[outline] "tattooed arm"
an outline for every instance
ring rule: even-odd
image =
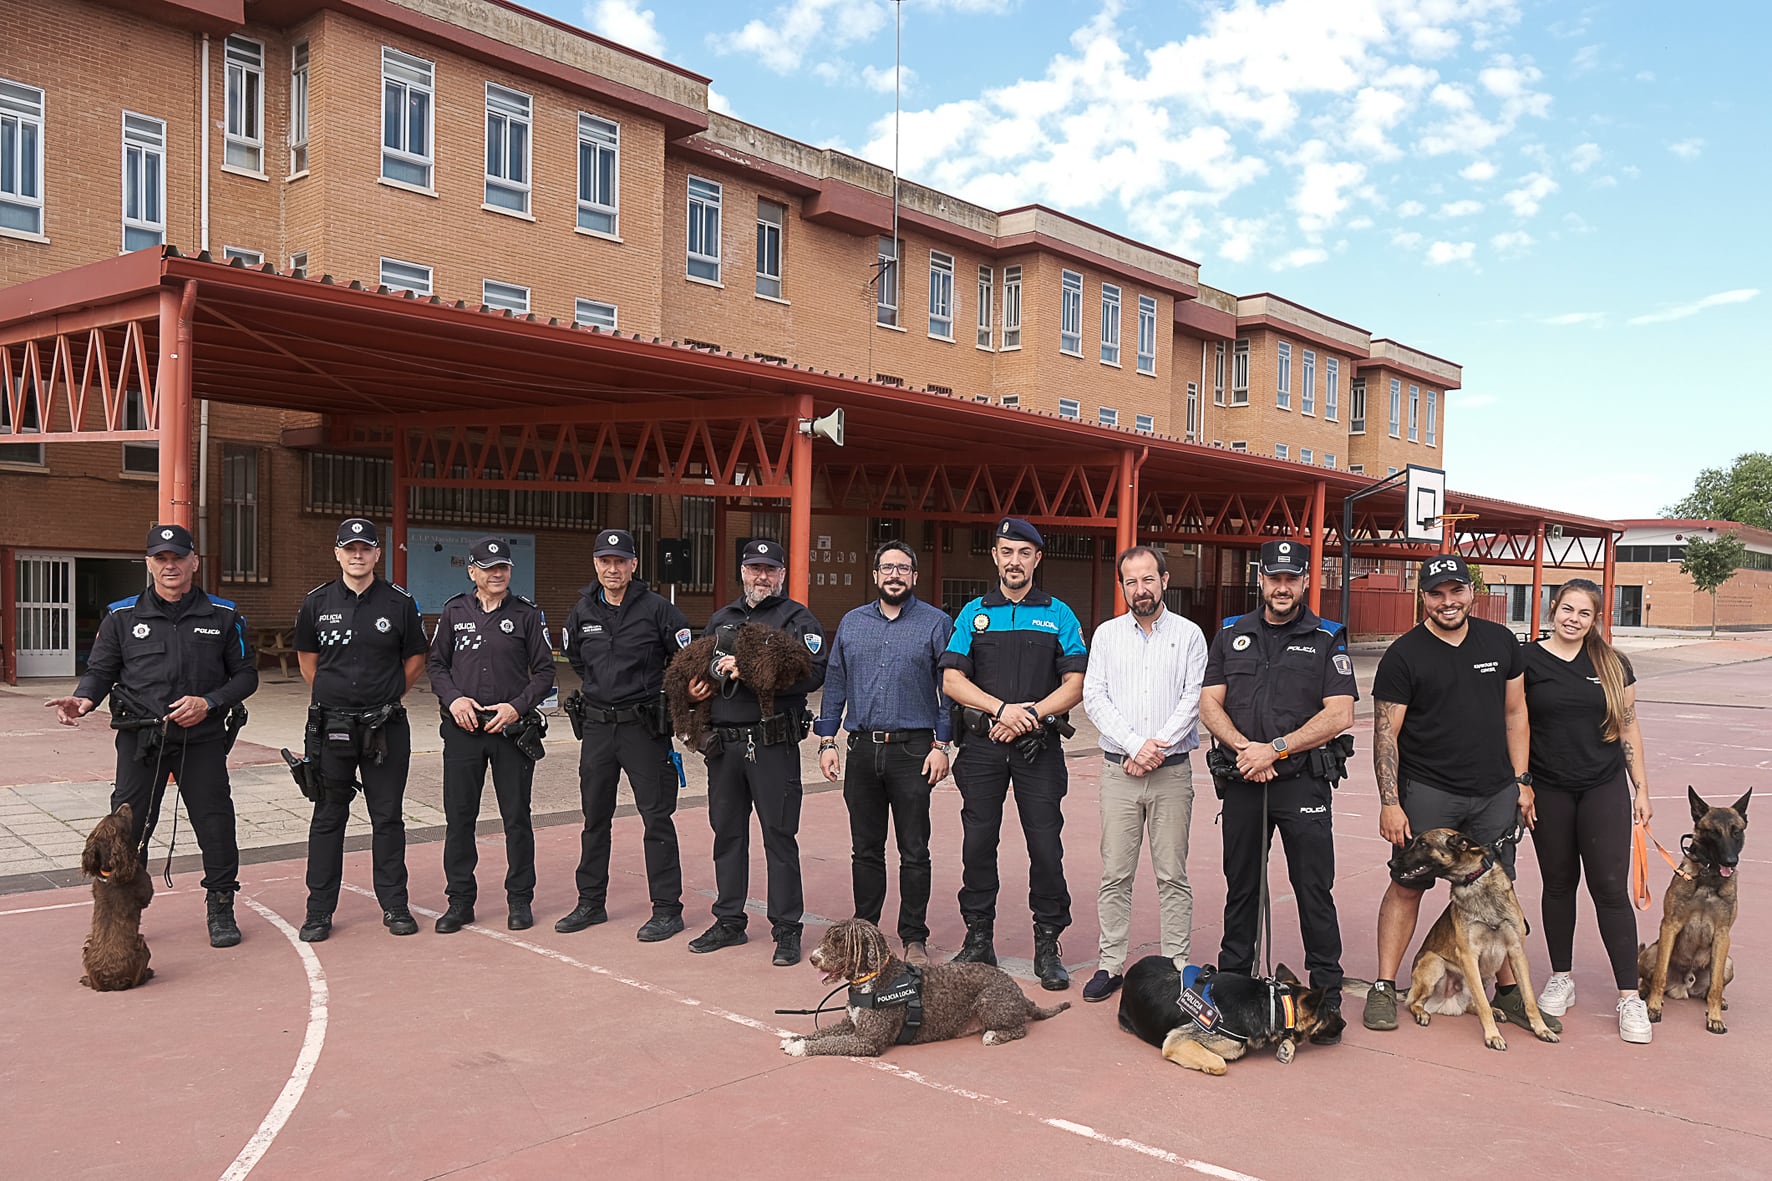
[[[1380,834],[1395,845],[1405,844],[1411,837],[1409,824],[1400,802],[1399,754],[1398,739],[1407,709],[1404,704],[1375,700],[1373,753],[1374,767],[1381,801]]]
[[[1640,729],[1635,709],[1635,685],[1625,687],[1624,706],[1620,721],[1620,738],[1628,775],[1635,788],[1633,800],[1633,816],[1637,823],[1648,823],[1653,811],[1646,771]]]

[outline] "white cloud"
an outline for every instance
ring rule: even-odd
[[[1433,265],[1442,265],[1454,262],[1469,261],[1473,256],[1476,245],[1472,242],[1452,243],[1444,241],[1435,241],[1428,247],[1426,261]]]
[[[1598,145],[1590,142],[1586,142],[1579,145],[1572,153],[1570,159],[1570,167],[1577,173],[1585,173],[1601,159],[1602,153]]]
[[[1549,114],[1552,97],[1533,88],[1542,78],[1542,72],[1528,62],[1519,62],[1507,55],[1500,55],[1477,74],[1482,91],[1501,102],[1492,119],[1478,110],[1476,100],[1469,88],[1458,84],[1442,83],[1430,95],[1430,102],[1447,112],[1446,117],[1424,131],[1416,144],[1419,150],[1430,156],[1485,151],[1513,132],[1523,117],[1543,118]]]
[[[1267,228],[1266,219],[1245,219],[1226,217],[1219,221],[1220,241],[1218,252],[1221,258],[1234,262],[1243,262],[1249,259]]]
[[[1534,216],[1539,212],[1543,200],[1558,190],[1559,184],[1544,173],[1532,173],[1522,178],[1521,186],[1506,193],[1503,199],[1518,217],[1525,218]]]
[[[1483,203],[1476,200],[1466,199],[1443,204],[1440,208],[1439,216],[1446,218],[1458,218],[1471,216],[1482,211],[1484,207]]]
[[[584,18],[591,31],[650,56],[663,58],[666,48],[664,39],[657,29],[653,10],[640,8],[636,0],[593,0],[585,5]]]
[[[1573,326],[1602,323],[1604,319],[1604,313],[1596,312],[1569,312],[1543,318],[1542,323],[1552,326]]]
[[[1596,44],[1584,46],[1575,53],[1571,61],[1572,72],[1579,74],[1589,72],[1599,67],[1601,46]]]
[[[1391,238],[1392,244],[1403,249],[1412,250],[1419,246],[1424,240],[1423,234],[1413,231],[1399,231],[1394,233]]]
[[[1490,246],[1499,254],[1505,257],[1510,257],[1523,253],[1534,244],[1534,240],[1530,234],[1522,230],[1513,230],[1495,234],[1490,239]]]
[[[808,55],[868,40],[890,24],[889,6],[882,0],[791,0],[772,11],[769,20],[753,19],[736,31],[710,35],[709,42],[716,52],[748,54],[757,58],[767,69],[784,74],[797,70]]]
[[[1670,322],[1689,318],[1711,308],[1742,303],[1752,300],[1760,294],[1759,289],[1748,288],[1730,290],[1709,295],[1688,303],[1668,307],[1661,310],[1632,317],[1627,323],[1633,325],[1643,325]]]
[[[1459,171],[1459,175],[1465,179],[1475,182],[1485,182],[1494,178],[1498,171],[1494,164],[1486,160],[1476,160]]]
[[[1319,233],[1331,227],[1350,201],[1345,191],[1363,180],[1366,172],[1365,166],[1354,162],[1335,162],[1324,159],[1327,150],[1322,141],[1313,140],[1303,146],[1296,158],[1303,165],[1300,172],[1299,184],[1291,203],[1298,216],[1298,225],[1305,233]]]
[[[1675,142],[1668,145],[1668,151],[1684,159],[1693,159],[1700,155],[1705,146],[1705,139],[1694,137]]]
[[[912,90],[917,73],[909,67],[899,67],[880,69],[870,64],[863,67],[861,74],[861,81],[869,90],[884,94],[890,94],[894,92],[896,81],[904,94],[909,94]]]
[[[1398,217],[1407,218],[1418,216],[1425,212],[1425,207],[1421,202],[1414,200],[1405,200],[1397,206],[1395,211]]]
[[[1351,231],[1358,231],[1372,228],[1375,223],[1373,217],[1362,215],[1347,222],[1345,228]]]
[[[1271,269],[1278,270],[1294,269],[1324,262],[1329,256],[1328,251],[1322,248],[1310,247],[1291,250],[1271,263]]]
[[[710,85],[707,94],[708,106],[710,110],[732,117],[736,113],[729,98],[723,94],[716,91],[714,87]]]

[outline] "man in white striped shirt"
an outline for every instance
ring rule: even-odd
[[[1193,795],[1190,752],[1197,747],[1198,706],[1208,651],[1204,635],[1195,623],[1166,609],[1162,598],[1169,582],[1164,555],[1145,546],[1133,546],[1119,555],[1117,569],[1129,612],[1099,626],[1092,640],[1083,696],[1084,708],[1098,729],[1104,758],[1100,782],[1102,879],[1099,892],[1100,957],[1097,971],[1083,990],[1085,1001],[1100,1002],[1119,990],[1128,953],[1133,882],[1147,828],[1158,891],[1162,953],[1184,967],[1190,950],[1192,896],[1185,869]]]

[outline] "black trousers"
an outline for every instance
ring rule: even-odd
[[[581,837],[581,858],[575,873],[579,903],[604,906],[607,896],[613,818],[621,772],[626,771],[643,824],[643,848],[652,908],[654,915],[681,915],[682,878],[678,840],[673,818],[678,798],[678,785],[669,736],[656,736],[640,722],[604,723],[592,721],[585,723],[579,767],[581,803],[585,822]]]
[[[895,743],[876,743],[864,735],[850,740],[844,786],[852,843],[852,879],[855,916],[877,924],[882,916],[887,892],[885,850],[889,819],[899,854],[899,905],[897,932],[902,942],[925,942],[930,934],[926,922],[931,885],[931,865],[929,851],[931,786],[921,769],[931,750],[930,737]]]
[[[1622,770],[1610,781],[1584,790],[1570,791],[1546,787],[1537,792],[1537,823],[1531,835],[1543,879],[1542,915],[1552,971],[1567,972],[1571,969],[1577,906],[1576,891],[1585,867],[1587,886],[1618,989],[1630,989],[1638,985],[1636,920],[1629,897],[1632,812],[1632,793],[1626,773]]]
[[[204,873],[201,884],[205,890],[237,891],[239,859],[234,808],[226,765],[227,743],[223,737],[189,744],[168,742],[158,760],[138,761],[133,757],[137,742],[135,733],[119,732],[116,739],[118,757],[116,778],[110,804],[112,812],[125,802],[132,806],[133,836],[143,852],[156,827],[169,775],[177,777],[178,790],[202,854]]]
[[[1012,782],[1030,862],[1028,903],[1035,923],[1064,929],[1071,923],[1070,898],[1063,871],[1062,802],[1068,788],[1068,773],[1060,745],[1054,740],[1029,764],[1010,746],[971,736],[961,746],[954,764],[954,776],[962,797],[963,855],[963,883],[957,899],[964,918],[995,920],[999,882],[997,856],[1005,799]]]
[[[373,886],[383,910],[407,908],[408,904],[403,798],[411,759],[410,721],[402,715],[385,726],[386,756],[381,765],[341,754],[329,745],[322,748],[321,767],[324,778],[346,780],[354,776],[364,785],[362,794],[372,826]],[[342,879],[345,833],[350,805],[327,798],[316,804],[310,825],[307,875],[309,913],[330,914],[336,909]]]
[[[506,841],[507,870],[504,884],[508,904],[532,902],[535,884],[535,851],[531,812],[531,791],[535,766],[503,733],[468,732],[446,717],[438,727],[444,743],[442,792],[446,823],[443,857],[447,896],[452,904],[474,905],[477,895],[475,872],[478,860],[476,831],[486,774],[490,768]]]
[[[1342,985],[1341,938],[1332,889],[1335,875],[1331,786],[1323,780],[1301,775],[1267,783],[1265,815],[1262,785],[1239,783],[1225,786],[1221,817],[1226,902],[1218,969],[1246,974],[1255,974],[1264,858],[1275,830],[1279,830],[1298,911],[1310,987],[1323,989],[1338,1004]]]
[[[765,847],[768,882],[767,914],[775,937],[801,931],[803,896],[797,835],[802,797],[799,746],[795,743],[755,746],[755,761],[748,760],[744,743],[722,744],[708,758],[708,817],[712,828],[717,895],[712,914],[720,922],[742,929],[746,924],[745,904],[748,895],[750,815],[754,806]]]

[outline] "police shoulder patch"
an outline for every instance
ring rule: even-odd
[[[823,645],[823,639],[822,635],[813,633],[808,633],[803,636],[804,642],[809,651],[815,655],[820,652]]]
[[[691,643],[692,637],[691,629],[686,627],[676,630],[674,638],[679,648],[685,648]]]
[[[1338,674],[1346,676],[1353,673],[1351,658],[1345,654],[1335,654],[1332,659],[1333,666]]]
[[[215,596],[208,596],[211,603],[218,607],[231,610],[237,610],[237,604],[232,600]]]

